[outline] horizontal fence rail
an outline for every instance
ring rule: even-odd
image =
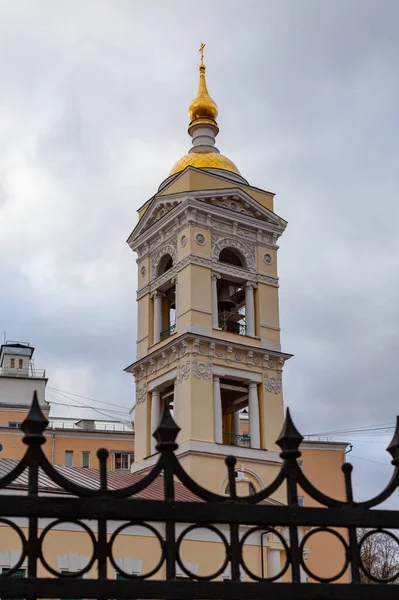
[[[47,459],[42,449],[47,420],[42,413],[35,393],[29,414],[21,425],[27,450],[20,462],[0,480],[0,525],[10,527],[21,542],[21,553],[16,563],[0,573],[0,598],[161,598],[178,600],[195,599],[271,599],[276,600],[397,598],[395,583],[399,577],[399,565],[384,578],[369,572],[362,560],[361,549],[371,535],[385,533],[399,544],[392,530],[399,529],[399,512],[376,508],[393,494],[398,486],[399,444],[399,424],[388,448],[394,469],[392,477],[386,488],[374,498],[360,503],[354,501],[352,489],[352,466],[347,463],[342,467],[347,499],[339,501],[324,494],[309,481],[298,464],[302,439],[288,411],[283,429],[277,442],[281,449],[282,466],[274,480],[262,491],[243,497],[237,494],[234,456],[225,458],[229,488],[229,495],[216,494],[197,484],[182,467],[176,457],[178,428],[166,405],[154,436],[157,441],[158,461],[142,479],[124,488],[109,487],[106,466],[108,450],[98,450],[99,470],[98,487],[84,487],[66,478]],[[45,552],[45,537],[64,523],[71,523],[83,529],[91,541],[93,549],[87,563],[76,572],[60,572],[52,566]],[[132,526],[144,527],[158,545],[160,558],[150,571],[139,573],[125,572],[114,554],[115,541],[120,533]],[[194,573],[183,559],[182,546],[187,536],[200,527],[218,537],[225,557],[214,573]],[[306,543],[316,532],[329,532],[342,544],[343,566],[339,572],[329,577],[321,577],[310,571],[306,563]],[[280,572],[266,575],[254,572],[245,555],[245,544],[254,534],[273,536],[284,550]],[[160,479],[162,483],[163,498],[156,500],[145,499],[139,495]],[[40,488],[41,472],[57,486],[57,495],[42,495]],[[319,503],[320,507],[301,507],[298,502],[298,493],[303,490]],[[287,505],[267,503],[282,486],[286,492]],[[23,474],[27,474],[26,496],[13,491]],[[180,500],[176,491],[177,482],[191,495],[192,500]],[[108,577],[110,565],[119,578]],[[305,583],[304,573],[318,583]],[[48,573],[45,577],[38,576],[38,567]],[[230,581],[220,581],[228,570]],[[346,574],[349,583],[341,583],[341,577]],[[26,569],[26,577],[21,577],[21,568]],[[359,538],[358,529],[367,530]],[[21,519],[27,522],[26,528],[20,524]],[[47,519],[44,528],[40,519]]]

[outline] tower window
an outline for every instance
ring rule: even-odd
[[[10,366],[11,368],[15,368],[15,358],[11,358],[10,361]]]
[[[19,359],[19,367],[17,368],[22,369],[23,367],[23,359]]]
[[[218,296],[218,321],[220,329],[234,333],[244,335],[246,334],[245,314],[246,310],[245,303],[245,292],[244,283],[239,283],[225,279],[219,279],[217,290]]]
[[[168,254],[165,254],[161,259],[158,266],[157,273],[157,277],[161,276],[163,274],[169,270],[173,267],[173,261],[172,257]]]
[[[225,263],[243,268],[247,267],[246,266],[244,258],[239,251],[234,248],[224,248],[220,253],[219,257],[219,261]]]

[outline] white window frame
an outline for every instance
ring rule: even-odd
[[[91,452],[89,451],[82,451],[82,468],[90,468],[91,456]],[[85,455],[88,456],[88,462],[87,467],[84,463],[84,457]]]
[[[73,466],[74,452],[73,450],[65,450],[65,466],[69,466],[71,467]],[[72,460],[71,459],[71,464],[68,464],[67,460],[67,456],[71,456]]]
[[[129,472],[131,468],[131,466],[134,461],[134,452],[124,451],[112,451],[112,470],[115,471],[120,471]],[[129,457],[128,460],[128,468],[117,468],[116,465],[116,455],[126,455]]]

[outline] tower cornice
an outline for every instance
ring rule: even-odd
[[[137,252],[139,259],[146,256],[166,239],[175,235],[190,223],[216,232],[236,234],[239,227],[239,236],[255,244],[268,245],[276,249],[276,241],[284,232],[287,222],[270,210],[262,206],[239,188],[229,188],[220,190],[210,190],[194,192],[186,192],[169,196],[157,196],[154,200],[152,205],[129,237],[127,241],[132,250]],[[231,206],[242,204],[247,207],[234,210]]]
[[[266,370],[272,369],[281,371],[286,360],[290,359],[293,355],[278,351],[264,348],[248,343],[223,339],[212,336],[203,335],[187,332],[167,340],[162,346],[158,345],[155,349],[125,368],[125,372],[132,373],[135,377],[136,383],[150,376],[160,374],[179,367],[179,364],[184,365],[187,359],[196,359],[205,362],[218,363],[248,371],[248,379],[251,379],[251,371],[257,371],[261,373]]]

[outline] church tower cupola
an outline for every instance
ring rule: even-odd
[[[274,212],[274,194],[250,185],[214,146],[217,130],[217,107],[207,91],[201,45],[200,83],[198,93],[191,104],[189,132],[193,141],[192,150],[176,165],[174,174],[162,183],[156,194],[139,209],[139,221],[127,242],[138,258],[137,329],[137,359],[126,370],[134,375],[136,387],[135,424],[135,470],[145,469],[156,458],[156,444],[152,435],[158,426],[163,406],[169,406],[180,429],[177,442],[186,467],[200,481],[204,474],[196,458],[211,454],[222,472],[225,454],[233,452],[242,464],[260,459],[278,465],[278,449],[275,443],[283,424],[282,371],[285,360],[290,356],[281,350],[278,302],[277,243],[287,223]]]
[[[207,87],[205,74],[206,68],[204,62],[204,52],[205,44],[201,43],[199,50],[201,54],[201,61],[199,67],[199,82],[197,94],[190,104],[188,113],[190,120],[188,132],[192,139],[192,147],[189,152],[178,161],[171,170],[170,176],[183,171],[187,166],[191,166],[202,169],[216,169],[226,171],[234,174],[240,176],[240,172],[234,163],[228,158],[222,155],[215,146],[215,138],[219,131],[216,119],[218,115],[218,108],[216,104],[209,94]]]

